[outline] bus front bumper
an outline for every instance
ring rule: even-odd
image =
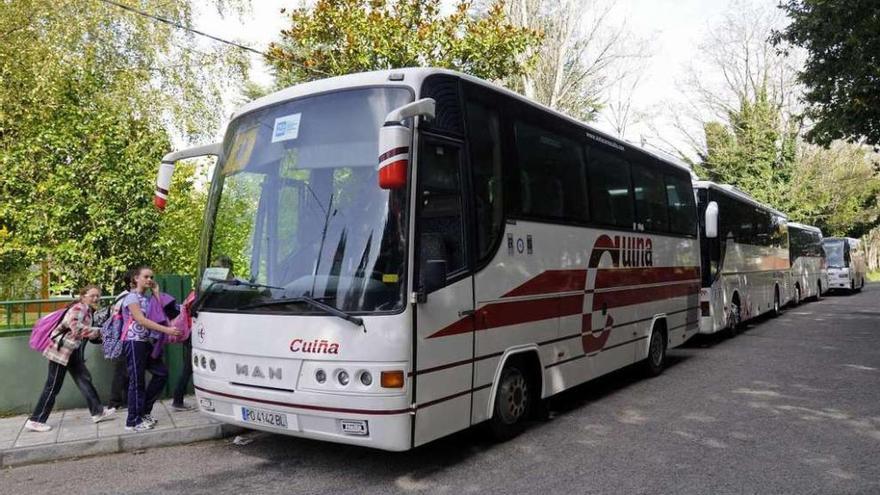
[[[273,433],[333,442],[356,445],[392,451],[403,451],[411,448],[411,427],[412,417],[410,408],[403,405],[406,397],[390,398],[377,407],[376,399],[356,396],[339,397],[335,394],[316,393],[307,391],[284,392],[264,390],[233,385],[226,382],[199,377],[195,386],[197,401],[201,413],[221,422]]]

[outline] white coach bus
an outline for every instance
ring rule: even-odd
[[[311,82],[283,90],[248,104],[234,114],[222,144],[167,155],[160,172],[156,204],[164,204],[175,160],[212,153],[219,156],[207,207],[201,249],[203,279],[193,336],[194,384],[202,411],[217,420],[284,434],[400,451],[484,422],[501,438],[512,436],[541,399],[639,361],[650,375],[662,371],[667,349],[678,346],[697,331],[700,287],[696,213],[690,172],[503,89],[462,74],[436,69],[408,69],[357,74]]]
[[[709,334],[724,330],[733,334],[741,323],[767,312],[778,315],[782,306],[788,302],[791,284],[787,224],[785,215],[755,200],[750,196],[730,185],[721,185],[706,181],[694,182],[696,192],[700,227],[702,288],[700,297],[701,315],[699,332]]]
[[[855,292],[861,291],[865,284],[866,270],[866,262],[858,240],[853,238],[824,238],[823,247],[827,261],[828,287],[832,289],[845,289]]]
[[[792,222],[788,222],[789,242],[789,256],[791,267],[791,302],[796,305],[806,298],[820,299],[823,292],[829,289],[825,257],[822,245],[822,231],[816,227]]]

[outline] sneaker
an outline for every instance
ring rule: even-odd
[[[91,416],[93,423],[98,423],[110,419],[116,412],[115,408],[104,408],[101,414]]]
[[[184,402],[180,404],[174,404],[172,403],[171,407],[174,411],[181,412],[192,411],[196,409],[194,405]]]
[[[31,420],[27,420],[25,424],[25,428],[31,431],[40,432],[47,432],[52,430],[52,426],[47,424]]]
[[[155,426],[158,422],[158,420],[154,418],[150,415],[143,415],[141,419],[143,423],[145,423],[149,424],[151,428]]]
[[[125,426],[125,431],[132,432],[142,432],[151,430],[153,427],[152,425],[144,421],[143,421],[134,426]]]

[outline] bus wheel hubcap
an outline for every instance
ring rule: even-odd
[[[518,373],[511,376],[502,384],[501,397],[502,403],[501,412],[504,422],[508,424],[514,423],[522,417],[525,411],[527,396],[527,385],[525,380],[521,374]]]

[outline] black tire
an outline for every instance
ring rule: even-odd
[[[774,299],[773,306],[771,312],[771,317],[775,318],[781,315],[781,311],[780,294],[778,286],[776,286],[774,292]]]
[[[862,278],[859,286],[856,290],[855,288],[855,292],[861,292],[863,288],[865,283],[864,282],[864,278]]]
[[[820,301],[822,297],[822,290],[821,281],[817,281],[817,292],[815,297],[815,301]]]
[[[644,374],[649,377],[654,377],[660,375],[665,367],[666,363],[667,339],[666,334],[655,326],[652,331],[649,343],[648,355],[642,365]]]
[[[727,326],[724,331],[725,335],[729,338],[733,338],[739,331],[742,324],[741,319],[742,317],[740,301],[738,295],[735,295],[731,302],[731,311],[729,316],[728,314],[728,319]]]
[[[517,364],[506,364],[500,375],[495,397],[492,417],[488,423],[488,429],[493,438],[499,441],[506,441],[516,436],[522,432],[525,426],[525,422],[531,411],[534,400],[532,387],[523,370]]]

